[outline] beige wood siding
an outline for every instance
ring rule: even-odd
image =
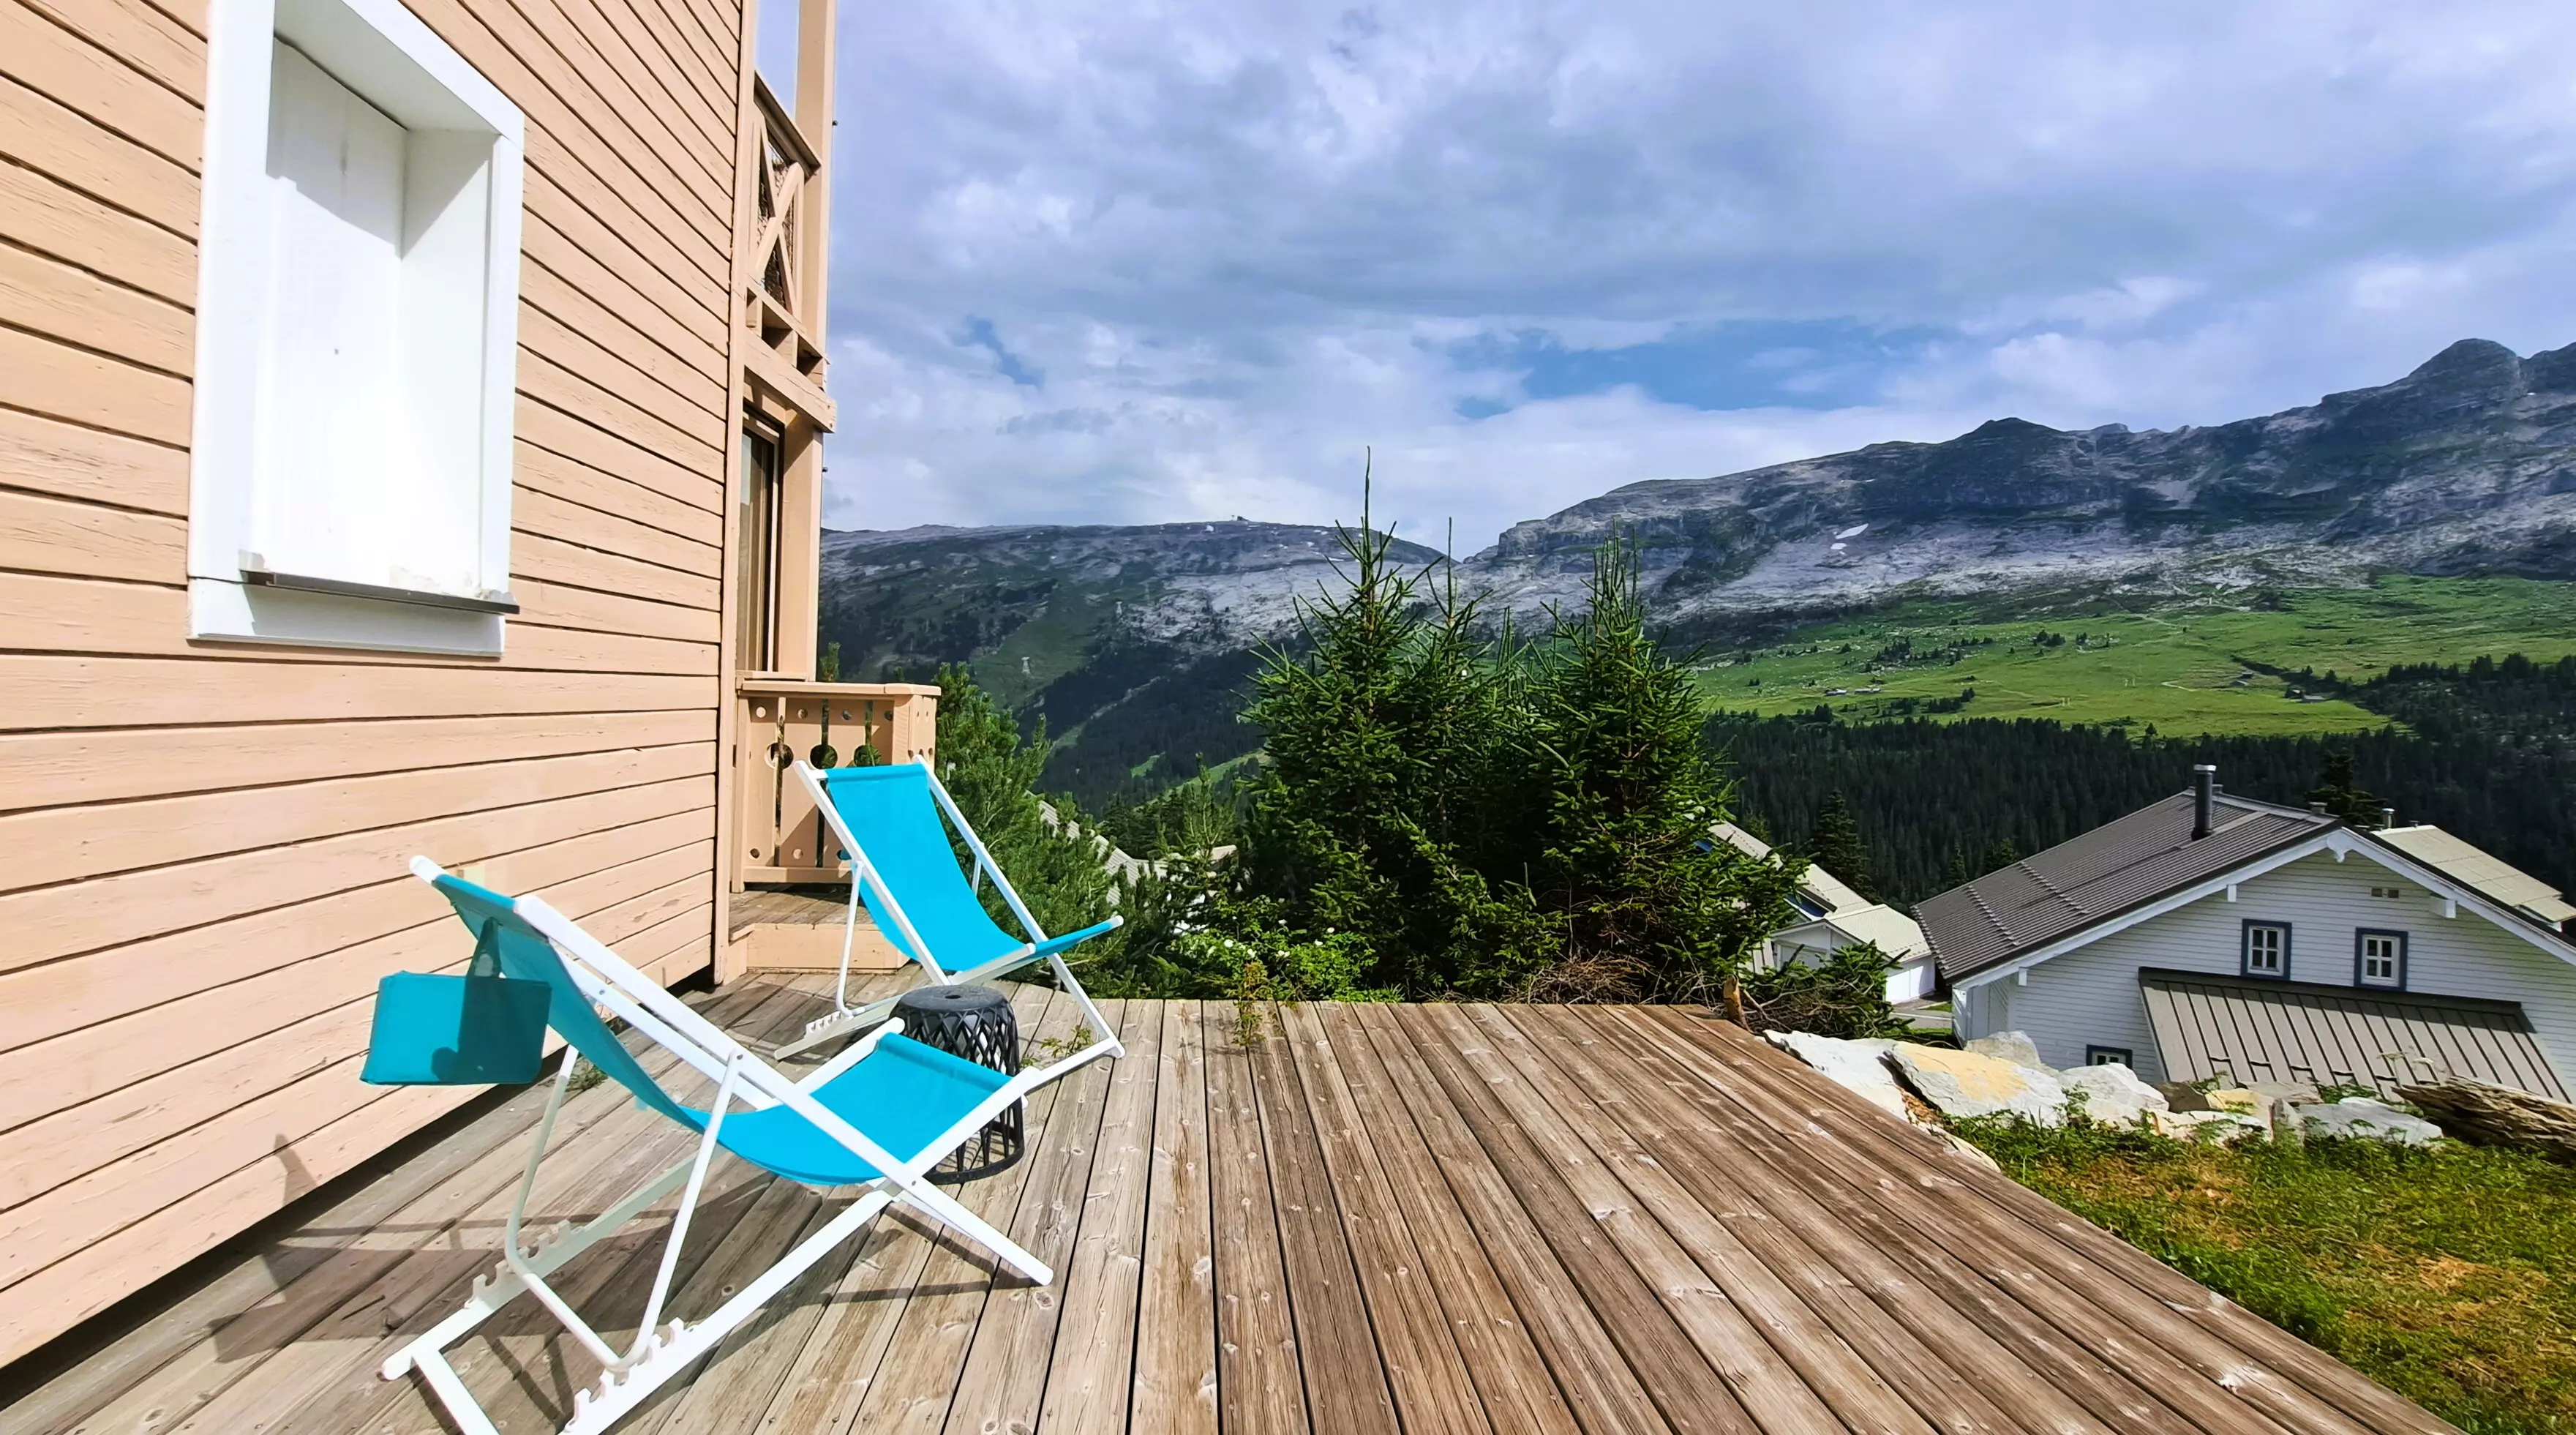
[[[0,1362],[7,1362],[379,1151],[474,1091],[370,1088],[356,1080],[376,980],[387,972],[452,967],[466,954],[444,906],[401,867],[417,851],[513,892],[537,891],[667,981],[713,960],[725,460],[733,442],[727,362],[741,15],[722,0],[409,0],[411,8],[523,109],[528,125],[511,585],[523,604],[498,662],[192,643],[187,637],[186,523],[206,11],[192,0],[0,0],[0,1133]]]

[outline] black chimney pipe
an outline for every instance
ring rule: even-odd
[[[2216,766],[2209,764],[2197,764],[2193,767],[2195,786],[2194,826],[2191,836],[2194,841],[2206,836],[2211,832],[2216,787]]]

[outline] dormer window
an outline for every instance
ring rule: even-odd
[[[2290,975],[2290,949],[2291,929],[2289,924],[2248,921],[2243,924],[2241,940],[2241,969],[2244,976],[2285,979]]]
[[[2355,955],[2355,983],[2359,986],[2403,990],[2406,979],[2407,936],[2406,932],[2363,929],[2356,932]]]

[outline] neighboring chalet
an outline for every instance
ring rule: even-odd
[[[2024,1030],[2051,1066],[2122,1061],[2147,1078],[2393,1086],[2447,1076],[2484,1080],[2561,1099],[2576,1091],[2576,951],[2563,928],[2576,912],[2556,891],[2433,826],[2359,828],[2324,814],[2225,795],[2205,766],[2191,789],[1920,904],[1918,911],[1954,997],[1962,1037]]]
[[[792,738],[906,757],[929,747],[930,689],[812,685],[823,387],[834,0],[803,0],[786,103],[755,73],[752,6],[712,0],[22,0],[0,24],[0,853],[1,1365],[172,1271],[480,1094],[473,1088],[364,1086],[356,1077],[378,978],[462,963],[453,917],[403,866],[417,852],[511,892],[539,892],[665,982],[741,962],[727,908],[739,884],[813,870],[811,823],[776,793],[775,751]]]
[[[1800,919],[1772,934],[1760,959],[1766,970],[1795,962],[1815,963],[1853,946],[1873,943],[1896,963],[1885,988],[1890,1003],[1917,1001],[1932,996],[1936,983],[1929,942],[1915,920],[1889,905],[1872,901],[1823,868],[1810,863],[1792,900]],[[1769,857],[1774,848],[1732,823],[1718,823],[1712,831],[1720,839],[1755,858]]]

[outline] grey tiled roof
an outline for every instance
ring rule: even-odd
[[[2218,794],[2209,835],[2193,840],[2195,796],[2187,790],[1919,904],[1916,915],[1936,951],[1940,972],[1953,980],[2005,961],[2336,826],[2331,816]]]

